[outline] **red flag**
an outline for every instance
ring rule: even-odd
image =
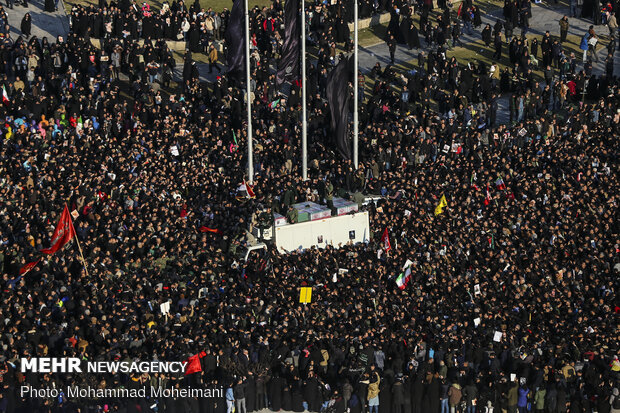
[[[484,199],[484,204],[485,206],[489,205],[489,204],[491,200],[491,196],[489,190],[489,185],[487,184],[485,200]]]
[[[35,261],[27,264],[22,267],[19,272],[19,276],[24,275],[30,271],[40,262],[41,258],[40,258]]]
[[[382,236],[381,241],[384,245],[384,249],[387,251],[391,250],[391,244],[389,238],[388,230],[386,226]]]
[[[181,219],[182,218],[186,218],[188,215],[187,209],[187,205],[185,204],[183,204],[182,207],[180,214]]]
[[[185,370],[185,375],[189,375],[198,372],[202,371],[202,367],[200,361],[201,358],[206,356],[206,353],[203,351],[201,352],[189,357],[186,361],[188,363]]]
[[[220,235],[222,234],[222,231],[218,229],[215,229],[204,226],[201,226],[199,229],[200,232],[209,232],[214,233]]]
[[[54,232],[52,239],[52,244],[50,248],[44,249],[41,252],[45,254],[53,254],[59,250],[72,239],[75,237],[76,233],[72,222],[70,213],[66,204],[59,221]]]

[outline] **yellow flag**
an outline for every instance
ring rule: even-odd
[[[312,292],[312,287],[301,287],[300,290],[300,297],[299,302],[302,303],[309,303],[311,302]]]
[[[448,205],[447,202],[445,195],[442,195],[442,196],[439,203],[436,207],[434,213],[436,217],[442,213],[443,213],[443,208],[447,206]]]

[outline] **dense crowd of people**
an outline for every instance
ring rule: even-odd
[[[2,275],[0,339],[0,412],[229,412],[243,413],[262,409],[343,413],[510,412],[619,412],[618,283],[620,242],[618,231],[620,84],[613,74],[614,32],[610,31],[610,66],[603,75],[592,74],[593,50],[582,61],[546,33],[533,39],[512,35],[511,23],[526,25],[528,2],[507,3],[504,22],[484,29],[476,6],[466,1],[456,14],[445,1],[434,11],[431,3],[364,2],[361,15],[386,10],[392,13],[387,40],[421,50],[413,71],[377,64],[360,83],[360,168],[336,155],[325,92],[329,72],[342,56],[336,44],[350,51],[348,7],[319,2],[306,10],[317,59],[307,68],[309,181],[300,180],[300,89],[297,81],[285,95],[277,87],[273,70],[282,46],[282,4],[252,9],[252,81],[255,199],[239,196],[238,188],[247,178],[244,84],[223,69],[215,82],[201,82],[192,53],[207,53],[215,70],[230,14],[176,1],[159,9],[126,1],[109,4],[102,0],[98,6],[75,6],[71,14],[71,33],[52,42],[27,35],[13,39],[5,29],[0,47],[3,102],[0,115],[0,271]],[[370,243],[285,252],[274,249],[242,259],[260,211],[285,213],[291,204],[307,200],[324,203],[333,195],[352,198],[356,193],[381,197],[368,205],[372,237]],[[22,374],[19,361],[33,357],[77,357],[88,361],[155,360],[200,362],[193,374]],[[76,386],[99,388],[188,387],[224,388],[224,398],[115,399],[31,398],[20,393],[23,384],[38,388]],[[461,31],[478,30],[489,45],[499,38],[499,54],[492,65],[446,57],[445,48],[458,43]],[[72,243],[22,273],[24,266],[42,257],[65,205],[71,210],[80,249]],[[180,82],[174,82],[175,58],[166,40],[187,41]],[[412,278],[402,291],[394,282],[408,260],[412,262]],[[502,30],[509,41],[509,67],[501,69]],[[312,304],[298,303],[300,286],[313,287]],[[501,97],[508,95],[507,122],[499,122]],[[586,48],[596,47],[594,26],[586,35]],[[448,203],[441,214],[435,212],[442,195]],[[386,228],[390,243],[380,240]],[[159,309],[170,301],[169,314]]]

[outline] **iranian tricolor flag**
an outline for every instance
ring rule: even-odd
[[[403,267],[403,270],[399,275],[396,280],[396,284],[397,286],[400,290],[404,290],[406,287],[411,277],[411,266],[413,263],[409,260],[407,260],[407,261]]]
[[[501,190],[505,190],[506,188],[506,186],[503,180],[500,176],[496,181],[495,183],[498,189]]]
[[[5,87],[3,85],[2,90],[2,100],[3,104],[7,104],[10,103],[10,98],[9,100],[8,94]]]
[[[247,198],[255,198],[255,194],[253,190],[253,187],[248,184],[244,178],[243,185],[245,187],[246,193]]]

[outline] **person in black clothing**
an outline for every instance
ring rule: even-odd
[[[233,392],[235,399],[236,412],[241,413],[247,413],[246,404],[246,384],[244,381],[245,377],[242,379],[238,379],[236,383],[233,388]]]
[[[415,26],[413,18],[409,15],[402,21],[401,26],[401,31],[403,35],[405,42],[410,50],[414,48],[416,49],[420,48],[420,44],[418,31]]]
[[[495,61],[499,61],[501,60],[502,50],[502,44],[501,33],[499,32],[495,34],[494,39],[494,46],[495,50],[493,55],[493,59],[497,60]]]
[[[402,413],[405,400],[404,388],[403,381],[401,377],[397,377],[391,388],[392,398],[392,405],[393,407],[389,410],[395,413]]]
[[[482,38],[484,42],[487,47],[492,43],[492,30],[490,24],[489,25],[488,23],[482,31]]]
[[[396,45],[397,47],[396,40],[394,36],[395,35],[390,34],[387,42],[389,50],[391,64],[395,64],[395,59]]]
[[[544,35],[541,43],[542,59],[542,63],[544,67],[551,64],[552,60],[552,41],[548,30]]]
[[[30,37],[31,33],[32,21],[30,13],[26,13],[22,19],[20,27],[20,29],[22,33],[26,38]]]
[[[281,408],[282,402],[282,396],[284,384],[283,379],[278,376],[274,374],[274,377],[270,380],[269,385],[270,388],[269,393],[270,408],[274,411],[278,412]]]
[[[400,36],[400,11],[397,6],[398,5],[393,5],[393,7],[390,11],[390,21],[388,25],[387,32],[387,37],[392,36],[396,38],[396,36]]]
[[[507,40],[512,38],[513,34],[514,25],[511,20],[507,20],[504,24],[505,36]]]

